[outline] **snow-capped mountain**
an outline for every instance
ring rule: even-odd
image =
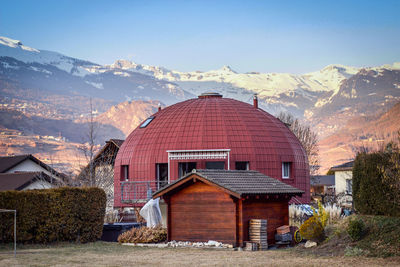
[[[127,72],[110,68],[105,69],[98,64],[66,56],[52,51],[40,50],[23,45],[21,41],[11,39],[4,37],[0,37],[0,78],[13,81],[23,88],[46,90],[53,93],[64,94],[81,95],[93,97],[100,97],[115,101],[116,103],[128,100],[136,99],[145,100],[157,99],[167,104],[171,104],[186,98],[187,93],[182,90],[175,84],[168,81],[159,80],[151,76],[142,74],[137,72]]]
[[[40,145],[36,145],[37,135],[60,135],[78,143],[78,134],[85,131],[76,131],[85,120],[92,103],[97,116],[96,122],[103,124],[101,144],[108,138],[122,137],[155,110],[159,102],[168,105],[211,91],[218,92],[224,96],[251,103],[254,94],[258,94],[260,107],[275,115],[282,111],[287,111],[309,122],[321,140],[321,153],[331,160],[321,163],[328,167],[340,160],[349,160],[342,157],[343,151],[340,143],[342,139],[348,143],[355,142],[364,136],[370,139],[371,133],[362,133],[362,137],[353,134],[361,130],[347,131],[352,119],[368,121],[372,118],[387,111],[400,101],[400,61],[391,65],[363,68],[340,65],[330,65],[318,71],[299,75],[287,73],[261,73],[257,72],[239,73],[228,66],[215,70],[185,72],[123,60],[116,60],[113,64],[103,65],[67,56],[56,52],[41,50],[24,45],[19,41],[0,36],[0,109],[1,113],[0,128],[13,130],[26,135],[29,150],[24,150],[24,153],[36,153]],[[338,133],[337,142],[322,140],[334,133]],[[344,139],[340,136],[349,131],[348,139]],[[43,146],[43,151],[50,153],[49,147]],[[352,150],[347,149],[347,157]]]
[[[330,104],[336,99],[340,98],[339,93],[343,82],[352,77],[363,70],[368,70],[380,72],[385,70],[392,71],[400,69],[400,63],[371,68],[364,68],[350,67],[342,65],[330,65],[319,71],[309,73],[301,75],[297,75],[286,73],[260,73],[256,72],[244,73],[238,73],[228,66],[225,66],[220,69],[204,72],[200,71],[184,72],[169,70],[161,67],[138,64],[127,60],[119,60],[112,64],[96,68],[101,71],[112,69],[145,74],[160,80],[173,82],[183,90],[195,95],[211,90],[222,94],[226,97],[238,99],[247,102],[251,101],[253,94],[257,94],[260,99],[260,104],[263,108],[272,113],[277,113],[281,111],[288,111],[300,117],[305,115],[309,117],[315,114],[319,109],[323,109],[325,105]]]
[[[260,106],[275,115],[281,111],[288,111],[299,117],[309,118],[341,111],[349,96],[356,99],[354,92],[346,90],[353,77],[358,77],[364,73],[368,76],[385,76],[377,80],[378,84],[371,83],[377,92],[369,92],[364,100],[375,99],[374,93],[396,99],[400,96],[400,91],[397,84],[398,74],[400,63],[369,68],[350,67],[341,65],[330,65],[318,71],[299,75],[284,73],[261,73],[257,72],[239,73],[227,65],[217,70],[184,72],[169,70],[163,67],[146,65],[124,60],[118,60],[109,65],[102,65],[66,56],[55,52],[39,50],[25,46],[19,41],[0,36],[0,77],[14,80],[26,88],[39,88],[51,91],[100,97],[119,102],[129,100],[159,100],[168,105],[189,98],[194,97],[206,91],[214,91],[228,97],[251,103],[253,94],[258,94]],[[359,90],[358,85],[363,82],[359,78],[353,89]],[[380,99],[380,105],[387,103],[385,99]]]
[[[23,45],[21,41],[15,40],[5,37],[0,37],[0,57],[10,57],[27,64],[34,63],[45,65],[51,65],[74,75],[80,76],[84,76],[89,73],[89,72],[84,69],[84,66],[91,66],[96,64],[90,62],[69,57],[63,55],[59,53],[44,50],[40,50]]]

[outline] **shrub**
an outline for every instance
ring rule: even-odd
[[[154,228],[145,227],[137,228],[133,228],[130,230],[121,234],[118,238],[118,242],[121,243],[156,243],[166,241],[167,237],[167,230],[159,226]]]
[[[400,177],[393,179],[385,179],[393,165],[392,159],[395,152],[385,151],[386,152],[363,153],[358,154],[355,160],[353,170],[353,198],[355,209],[363,214],[374,215],[400,216],[400,205],[398,189],[395,180],[399,184]]]
[[[362,256],[366,254],[365,251],[360,248],[356,247],[349,247],[349,246],[345,248],[345,256]]]
[[[299,230],[302,237],[309,240],[320,241],[322,238],[324,229],[323,228],[321,222],[315,217],[313,216],[307,220],[301,225]]]
[[[313,216],[317,218],[321,223],[322,228],[325,228],[329,220],[329,214],[325,209],[320,201],[318,201],[318,213],[312,206],[313,212]]]
[[[98,188],[65,188],[21,191],[8,191],[0,192],[0,207],[6,209],[13,209],[17,210],[17,241],[25,243],[44,243],[58,241],[72,241],[85,242],[94,241],[101,237],[106,203],[106,196],[103,190]],[[0,213],[0,242],[11,242],[13,239],[13,214]]]
[[[322,205],[321,202],[318,202],[318,212],[313,208],[312,207],[314,215],[307,220],[301,225],[299,230],[302,237],[306,239],[313,240],[318,242],[324,239],[325,236],[324,231],[329,219],[329,215],[325,210]]]
[[[351,220],[350,220],[347,228],[347,232],[352,240],[355,241],[357,241],[361,239],[364,233],[365,227],[365,226],[364,222],[360,219],[353,219]]]

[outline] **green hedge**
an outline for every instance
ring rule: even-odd
[[[353,198],[355,209],[362,214],[375,215],[400,216],[400,206],[397,198],[398,192],[395,191],[396,189],[390,181],[384,179],[383,175],[382,168],[389,168],[391,163],[390,158],[391,154],[383,152],[376,152],[374,153],[359,153],[355,160],[353,170]]]
[[[104,217],[105,213],[106,195],[102,189],[96,188],[73,188],[65,187],[64,188],[22,191],[8,191],[0,192],[0,209],[17,209],[17,241],[27,243],[45,243],[57,241],[70,241],[87,242],[94,241],[101,237]],[[13,240],[13,233],[14,213],[0,213],[0,242],[9,242]]]

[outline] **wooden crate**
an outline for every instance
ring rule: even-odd
[[[245,245],[244,250],[249,251],[257,251],[259,246],[260,245],[256,242],[245,242]]]
[[[277,228],[276,230],[278,235],[280,235],[285,234],[290,232],[290,228],[289,225],[284,225],[282,226]]]
[[[249,238],[251,242],[254,242],[258,244],[258,249],[263,250],[267,250],[268,248],[267,233],[267,220],[263,219],[251,219],[249,222]]]

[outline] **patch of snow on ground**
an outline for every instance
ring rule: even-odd
[[[84,82],[86,83],[95,87],[95,88],[102,89],[103,91],[104,88],[102,83],[97,83],[86,81]]]
[[[3,66],[4,68],[15,69],[19,69],[19,67],[15,66],[13,66],[9,64],[6,62],[0,62]]]
[[[124,77],[130,77],[130,74],[126,72],[114,71],[114,75],[118,75]]]
[[[32,66],[30,66],[31,69],[38,72],[44,72],[42,73],[52,74],[52,72],[48,71],[49,70],[39,68]]]

